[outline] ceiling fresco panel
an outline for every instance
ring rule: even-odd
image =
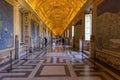
[[[67,27],[71,21],[75,16],[86,1],[87,0],[25,0],[36,12],[44,22],[52,31],[55,35],[62,35],[62,34]]]

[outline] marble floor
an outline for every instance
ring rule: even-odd
[[[12,70],[8,72],[9,66],[11,65],[7,64],[1,67],[0,68],[0,80],[120,80],[120,76],[114,73],[98,63],[96,63],[96,67],[94,67],[94,64],[90,61],[88,57],[84,55],[86,57],[82,57],[82,53],[81,52],[77,52],[70,50],[69,46],[61,46],[52,47],[48,46],[49,47],[39,50],[41,51],[36,51],[32,53],[27,57],[23,58],[24,59],[14,60],[12,63]]]

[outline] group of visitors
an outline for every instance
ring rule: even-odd
[[[65,45],[65,40],[62,36],[62,38],[54,38],[52,42],[53,46],[63,44],[61,45]],[[44,42],[45,48],[47,46],[48,42],[47,38],[45,36],[44,38]]]
[[[55,45],[60,45],[60,44],[64,45],[65,43],[65,39],[63,38],[54,38],[53,41],[53,43],[57,44]]]

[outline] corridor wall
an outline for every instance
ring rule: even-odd
[[[96,34],[95,32],[96,36],[96,56],[99,61],[101,61],[109,66],[110,66],[120,71],[120,63],[119,65],[120,59],[120,34],[119,36],[120,32],[120,10],[119,3],[120,5],[120,0],[113,0],[115,1],[107,0],[100,0],[99,2],[99,0],[94,3],[95,4],[94,7],[96,7],[96,11],[93,13],[96,13]]]
[[[42,36],[43,30],[43,26],[46,30],[47,27],[36,13],[25,1],[26,0],[0,0],[0,64],[2,64],[10,60],[10,51],[12,51],[12,59],[15,59],[15,56],[18,55],[16,58],[20,58],[21,56],[23,57],[26,53],[26,52],[28,53],[31,46],[31,35],[33,35],[35,44],[36,45],[42,44],[42,39],[41,41],[41,42],[38,40],[38,38],[43,38],[43,34]],[[32,20],[36,22],[33,22],[33,27],[35,27],[35,31],[33,32],[36,32],[32,34],[31,21]],[[50,30],[51,29],[47,29],[48,33],[44,33],[47,35],[49,34]],[[23,15],[21,17],[20,15],[20,11]],[[21,40],[21,36],[23,35],[23,40]],[[23,28],[22,32],[19,31],[21,31],[21,27],[23,27],[22,30]],[[20,19],[24,21],[21,23]],[[22,17],[21,19],[19,18]],[[39,42],[41,43],[36,43]]]

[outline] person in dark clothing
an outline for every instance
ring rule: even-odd
[[[44,37],[45,43],[45,48],[47,45],[47,39],[48,38]]]
[[[64,38],[62,38],[62,39],[62,43],[64,46],[65,42]]]

